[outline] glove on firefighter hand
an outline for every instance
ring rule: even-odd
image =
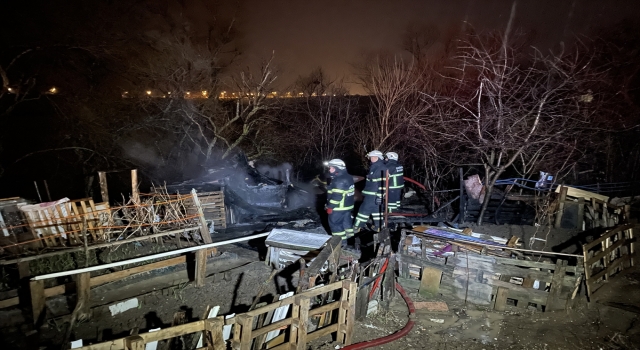
[[[377,205],[381,205],[383,202],[383,197],[380,197],[376,196],[375,200],[375,204]]]
[[[326,208],[327,215],[328,214],[332,214],[333,210],[333,209],[328,207],[329,208]]]

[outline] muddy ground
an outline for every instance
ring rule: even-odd
[[[415,327],[405,338],[375,348],[382,349],[575,349],[633,349],[640,344],[638,314],[640,302],[640,270],[630,270],[624,276],[620,276],[600,289],[596,298],[590,304],[580,303],[570,312],[542,312],[531,310],[515,309],[500,313],[486,310],[441,296],[437,301],[445,302],[449,311],[431,312],[423,308],[417,311]],[[257,242],[222,247],[220,255],[209,259],[207,284],[202,288],[194,288],[184,267],[164,270],[131,278],[92,289],[93,318],[79,324],[73,329],[72,340],[82,338],[86,344],[127,336],[132,329],[138,328],[141,333],[153,328],[170,326],[176,312],[184,311],[187,322],[202,319],[207,306],[220,306],[219,315],[246,311],[254,300],[258,289],[269,276],[271,269],[260,260],[263,251]],[[0,310],[0,319],[14,318],[15,322],[0,329],[4,349],[58,349],[67,328],[68,316],[74,303],[73,297],[61,296],[47,299],[47,311],[52,318],[38,330],[34,330],[26,319],[18,320],[24,314],[20,309]],[[525,248],[529,248],[530,237],[538,230],[537,237],[543,232],[548,249],[573,252],[579,245],[565,242],[579,242],[588,240],[588,235],[570,230],[543,230],[533,227],[485,225],[481,227],[473,227],[474,231],[508,238],[513,235],[523,238]],[[408,319],[408,309],[398,294],[387,311],[380,311],[355,324],[354,342],[369,340],[390,334],[402,328]],[[285,292],[297,284],[296,279],[285,276],[267,284],[261,301],[271,302],[276,294]],[[139,306],[113,316],[108,307],[119,301],[127,300],[136,297]],[[309,344],[308,349],[335,349],[338,345],[329,336]],[[415,302],[424,301],[415,290],[406,290]],[[544,242],[536,241],[534,248],[539,249]],[[189,338],[181,340],[191,344],[196,340]],[[159,349],[167,349],[169,344],[161,343]]]

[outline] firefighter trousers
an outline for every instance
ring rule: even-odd
[[[374,227],[376,230],[381,228],[382,212],[382,208],[383,204],[376,204],[376,196],[370,195],[365,195],[362,203],[360,207],[355,221],[354,228],[356,231],[361,228],[366,224],[370,217],[373,219]]]
[[[340,236],[343,241],[353,236],[353,218],[350,210],[336,210],[334,209],[332,213],[328,215],[328,222],[333,236]]]
[[[388,212],[391,212],[390,213],[399,211],[400,207],[402,193],[402,189],[389,189],[388,196]]]

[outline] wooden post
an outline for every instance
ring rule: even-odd
[[[390,306],[391,301],[394,295],[395,287],[395,272],[396,256],[392,254],[389,258],[388,266],[384,274],[382,284],[382,301],[381,306],[383,310],[388,311]]]
[[[139,205],[140,203],[139,191],[138,186],[139,186],[138,181],[137,169],[132,169],[131,171],[131,175],[132,195],[132,199],[135,205]]]
[[[495,299],[494,310],[499,311],[505,311],[507,298],[509,290],[508,288],[498,287],[498,288]]]
[[[19,277],[21,281],[25,279],[30,277],[30,271],[29,262],[27,261],[17,262]]]
[[[195,256],[196,260],[195,265],[195,275],[194,273],[196,287],[203,287],[205,283],[206,272],[207,254],[207,249],[201,249],[195,252]]]
[[[577,226],[578,230],[584,230],[584,219],[585,199],[583,198],[579,198],[578,201],[578,209],[577,222]]]
[[[39,200],[40,203],[42,203],[42,199],[37,183],[38,182],[34,180],[34,184]]]
[[[48,185],[47,180],[43,180],[44,185],[46,194],[47,194],[48,201],[50,202],[52,201]]]
[[[108,187],[107,182],[106,172],[99,172],[98,171],[100,188],[101,198],[103,202],[109,203]]]
[[[346,317],[345,322],[346,322],[345,335],[345,345],[349,345],[352,343],[353,335],[353,330],[355,322],[356,297],[357,293],[357,283],[346,280],[343,282],[343,286],[348,284],[348,308]]]
[[[207,335],[206,339],[210,339],[209,347],[207,348],[214,350],[226,350],[226,344],[223,338],[224,316],[220,316],[215,318],[205,320],[205,330]]]
[[[297,350],[304,350],[308,347],[306,346],[307,340],[307,324],[309,316],[310,302],[310,298],[306,297],[298,296],[295,300],[295,304],[298,308],[298,313],[297,317],[294,321],[296,336],[294,340],[295,348]],[[294,338],[293,336],[290,338]]]
[[[34,281],[30,281],[30,287],[31,303],[33,319],[34,325],[39,325],[42,321],[44,317],[45,305],[44,284],[44,280],[38,280]]]
[[[560,228],[561,224],[562,217],[565,205],[565,202],[568,189],[567,187],[561,186],[560,193],[558,209],[555,219],[554,228]]]
[[[193,197],[193,201],[198,213],[200,226],[200,231],[203,241],[207,244],[212,242],[211,236],[208,229],[203,210],[195,189],[192,189],[191,193]]]
[[[136,336],[130,336],[125,338],[124,340],[125,350],[144,350],[145,348],[145,343],[143,338],[138,335],[134,335]]]
[[[253,317],[245,314],[237,315],[237,322],[235,326],[237,327],[239,323],[242,328],[241,330],[239,350],[251,350],[252,344],[252,339],[251,332],[252,334]]]
[[[439,291],[439,287],[442,275],[442,271],[438,269],[426,267],[423,267],[423,269],[420,284],[419,294],[424,297],[436,297]]]
[[[564,307],[565,306],[558,302],[562,288],[563,281],[566,274],[567,261],[563,260],[557,260],[555,269],[552,278],[549,294],[547,298],[546,311],[550,311],[556,309],[560,306]]]
[[[77,301],[77,305],[81,305],[78,317],[79,320],[88,320],[90,317],[90,272],[84,272],[86,273],[81,273],[75,276],[76,282]]]
[[[622,223],[630,223],[630,219],[631,207],[629,204],[625,204],[627,205],[624,205],[624,218]]]

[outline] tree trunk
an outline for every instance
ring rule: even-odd
[[[477,225],[482,225],[484,213],[485,213],[491,198],[492,192],[496,181],[503,172],[499,170],[491,176],[491,180],[487,182],[485,189],[485,195],[479,215],[477,222]]]

